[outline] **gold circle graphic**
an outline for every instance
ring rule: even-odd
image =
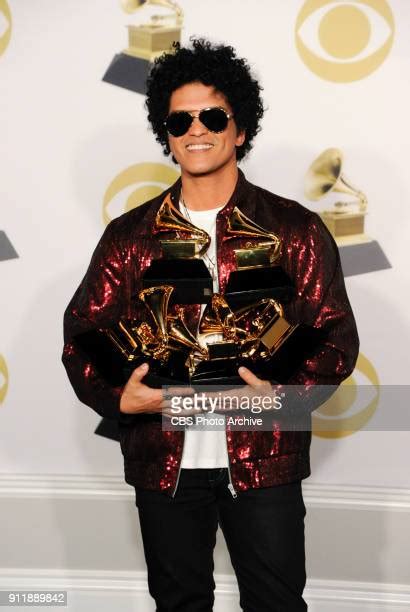
[[[295,43],[299,54],[302,60],[311,71],[323,79],[334,82],[351,82],[365,78],[375,71],[385,60],[393,45],[395,25],[393,14],[387,0],[356,0],[354,7],[351,2],[334,7],[323,16],[319,26],[318,37],[323,49],[337,60],[352,60],[350,61],[333,61],[320,57],[308,48],[300,36],[300,29],[306,19],[316,11],[331,3],[335,0],[306,0],[297,17],[295,29]],[[365,49],[369,41],[371,33],[371,25],[366,14],[360,8],[360,4],[368,6],[380,14],[390,27],[390,35],[381,47],[366,57],[355,61],[354,58]]]
[[[106,190],[103,201],[103,218],[105,225],[112,221],[108,211],[108,207],[113,198],[124,189],[132,185],[136,187],[128,197],[124,203],[124,213],[159,195],[165,189],[174,183],[179,178],[179,173],[168,165],[157,163],[140,163],[129,167],[115,177]]]
[[[0,11],[8,22],[8,26],[6,30],[0,38],[0,56],[4,53],[9,43],[11,37],[12,23],[11,12],[7,2],[7,0],[0,0]]]
[[[357,396],[357,384],[353,375],[346,379],[329,400],[312,413],[312,431],[314,435],[324,438],[338,438],[345,437],[354,433],[359,430],[370,420],[376,409],[378,404],[380,395],[378,374],[368,358],[360,353],[356,365],[356,370],[364,374],[372,384],[376,392],[374,398],[357,412],[350,416],[343,416],[353,404]],[[341,418],[335,419],[336,415]]]
[[[319,31],[319,39],[323,48],[331,55],[339,59],[349,59],[354,57],[364,50],[370,41],[371,33],[371,25],[367,16],[362,11],[355,7],[350,5],[340,5],[327,13],[321,20]],[[344,35],[349,30],[349,36]]]
[[[7,365],[4,357],[0,354],[0,404],[3,403],[7,393],[9,382],[9,378]]]

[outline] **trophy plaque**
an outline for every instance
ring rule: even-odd
[[[146,81],[155,59],[165,52],[172,52],[174,42],[180,42],[183,17],[183,10],[172,0],[121,0],[123,10],[128,13],[133,13],[146,6],[152,5],[159,6],[172,10],[171,14],[161,15],[153,15],[148,24],[137,25],[128,25],[128,47],[114,57],[102,80],[141,94],[146,94]]]
[[[357,199],[350,202],[337,201],[332,208],[319,213],[323,221],[333,236],[339,248],[344,275],[349,276],[384,269],[392,267],[378,242],[366,235],[364,231],[364,223],[367,212],[367,199],[363,192],[355,188],[350,184],[342,173],[343,155],[339,149],[329,148],[322,153],[310,166],[305,179],[305,195],[309,200],[317,201],[326,195],[332,192],[347,194]]]
[[[201,256],[209,248],[210,238],[206,232],[196,227],[182,215],[172,202],[169,193],[161,205],[156,216],[152,232],[154,237],[158,237],[162,250],[162,258],[154,259],[144,273],[142,279],[142,285],[144,289],[166,285],[171,285],[174,289],[171,298],[171,303],[186,304],[195,304],[208,303],[212,297],[213,285],[212,278]]]

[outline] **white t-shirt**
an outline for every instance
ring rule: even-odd
[[[206,429],[195,431],[187,427],[185,431],[185,439],[181,464],[181,468],[206,468],[229,467],[225,429],[214,431]],[[215,263],[215,271],[216,277],[213,281],[213,289],[214,293],[218,292],[219,286],[217,275],[216,256],[216,216],[223,206],[209,210],[203,211],[195,211],[188,209],[190,221],[197,227],[204,230],[210,235],[211,243],[206,253],[209,258],[201,257],[212,275],[212,267],[208,259]],[[212,334],[205,337],[197,336],[198,342],[203,346],[221,339],[223,334]],[[182,202],[180,208],[182,214],[188,219]],[[205,304],[201,305],[201,317],[205,308]]]

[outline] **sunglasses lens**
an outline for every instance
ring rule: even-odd
[[[190,126],[193,120],[192,116],[187,112],[176,112],[169,115],[166,121],[166,126],[167,130],[172,136],[177,137],[181,136],[186,133]]]
[[[213,132],[221,132],[225,130],[227,126],[228,122],[228,118],[226,113],[222,109],[218,108],[214,108],[201,111],[199,115],[200,120],[206,127],[208,129]]]

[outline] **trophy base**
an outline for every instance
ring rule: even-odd
[[[364,232],[364,222],[365,212],[349,212],[339,213],[332,211],[323,211],[320,215],[325,224],[334,237],[338,237],[347,236],[353,234],[360,234]]]
[[[260,378],[275,381],[282,384],[286,384],[297,371],[305,359],[309,358],[313,353],[317,345],[325,339],[324,335],[322,331],[314,327],[303,324],[299,324],[273,354],[271,357],[263,360],[257,360],[253,365],[243,364],[250,369],[254,368],[255,372]]]
[[[224,296],[230,307],[234,308],[238,306],[245,305],[264,298],[272,298],[282,302],[287,302],[292,298],[294,291],[291,281],[289,277],[280,266],[235,270],[230,273]]]
[[[374,240],[369,241],[356,244],[344,245],[339,245],[339,249],[343,272],[345,277],[357,275],[391,268],[391,265],[378,242]]]
[[[0,261],[3,261],[11,259],[18,258],[18,255],[8,238],[4,231],[0,231]]]
[[[170,297],[170,304],[206,304],[210,302],[213,291],[213,282],[209,272],[203,260],[194,258],[190,259],[163,259],[165,258],[152,261],[142,277],[142,285],[143,289],[166,285],[171,285],[175,288]]]
[[[194,374],[190,377],[190,384],[195,387],[204,385],[217,387],[222,385],[226,387],[233,386],[241,386],[245,384],[243,380],[238,373],[238,368],[241,364],[237,358],[233,359],[228,359],[212,360],[201,362],[197,367]]]
[[[124,52],[135,57],[147,59],[152,62],[158,57],[165,53],[172,53],[174,42],[180,42],[181,34],[181,27],[174,25],[164,25],[158,26],[146,24],[138,26],[132,25],[127,26],[128,32],[129,46]]]
[[[102,78],[103,81],[134,92],[145,95],[146,91],[146,81],[153,64],[149,60],[132,56],[123,52],[115,55],[110,65]]]
[[[177,353],[173,353],[165,365],[161,365],[158,361],[143,355],[139,357],[135,364],[126,364],[123,368],[123,376],[126,381],[138,365],[145,363],[149,364],[149,370],[142,380],[142,382],[150,387],[158,389],[164,387],[189,385],[189,374],[188,369],[185,365],[187,355],[181,352]]]

